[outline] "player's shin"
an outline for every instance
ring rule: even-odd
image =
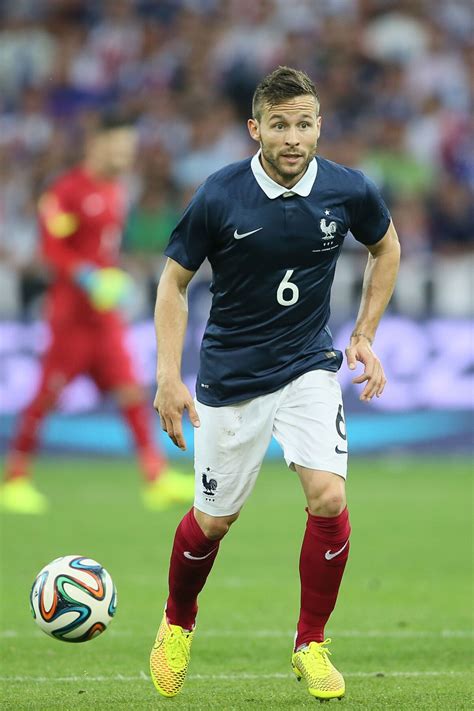
[[[146,481],[154,481],[160,474],[166,465],[166,460],[161,454],[153,441],[150,413],[146,404],[143,400],[132,404],[122,405],[121,410],[124,418],[129,426],[134,438],[138,457],[141,470]]]
[[[337,517],[314,516],[308,513],[308,519],[300,556],[301,606],[294,649],[311,642],[322,642],[324,638],[324,628],[335,605],[340,585],[348,557],[350,528],[348,511],[346,507]]]
[[[31,472],[31,464],[32,458],[38,447],[38,441],[40,428],[45,418],[54,405],[55,399],[50,394],[44,386],[37,394],[34,399],[20,417],[18,428],[12,443],[9,455],[7,457],[5,469],[5,479],[10,480],[27,477]]]
[[[220,541],[208,539],[201,529],[195,518],[193,509],[191,509],[182,520],[177,529],[174,540],[170,563],[169,578],[169,595],[166,607],[166,613],[169,623],[189,630],[193,628],[197,612],[197,596],[204,586],[218,552]]]

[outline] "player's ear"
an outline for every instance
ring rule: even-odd
[[[322,117],[320,114],[317,118],[316,122],[317,128],[317,137],[319,140],[321,130],[322,122]]]
[[[258,142],[260,141],[260,131],[259,124],[257,120],[253,118],[247,120],[247,126],[248,127],[249,133],[252,139]]]

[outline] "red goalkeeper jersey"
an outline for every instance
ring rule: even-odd
[[[103,180],[93,176],[81,166],[62,175],[41,198],[39,204],[39,217],[43,255],[52,272],[53,281],[49,291],[49,316],[53,323],[95,321],[114,316],[110,313],[100,313],[93,308],[82,288],[76,283],[75,276],[79,270],[89,267],[108,267],[117,265],[120,245],[126,212],[125,192],[119,180]]]

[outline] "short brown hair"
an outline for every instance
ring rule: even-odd
[[[255,119],[260,120],[264,103],[272,107],[288,99],[303,95],[311,95],[315,97],[318,113],[320,103],[318,94],[315,85],[307,74],[303,71],[284,66],[279,66],[276,70],[264,77],[262,81],[257,86],[253,96],[252,105],[252,112]]]

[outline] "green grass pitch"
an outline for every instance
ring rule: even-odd
[[[53,503],[51,515],[36,518],[7,515],[1,516],[1,604],[0,639],[2,651],[0,709],[58,709],[62,711],[162,708],[227,711],[235,709],[306,709],[318,704],[291,675],[289,660],[298,602],[298,556],[305,518],[303,497],[294,475],[281,464],[266,463],[250,501],[224,543],[200,602],[200,612],[188,679],[181,695],[172,700],[161,699],[148,677],[148,655],[164,606],[170,543],[183,508],[156,515],[142,510],[133,462],[44,457],[37,465],[37,482]],[[471,667],[472,661],[470,485],[470,464],[464,458],[402,458],[352,459],[348,488],[353,531],[351,554],[337,606],[327,631],[332,640],[333,661],[346,677],[346,699],[330,703],[338,709],[442,709],[448,711],[473,708]],[[112,574],[118,589],[118,612],[108,631],[93,641],[81,645],[66,644],[45,636],[33,623],[27,599],[34,576],[43,565],[60,555],[77,553],[98,559]]]

